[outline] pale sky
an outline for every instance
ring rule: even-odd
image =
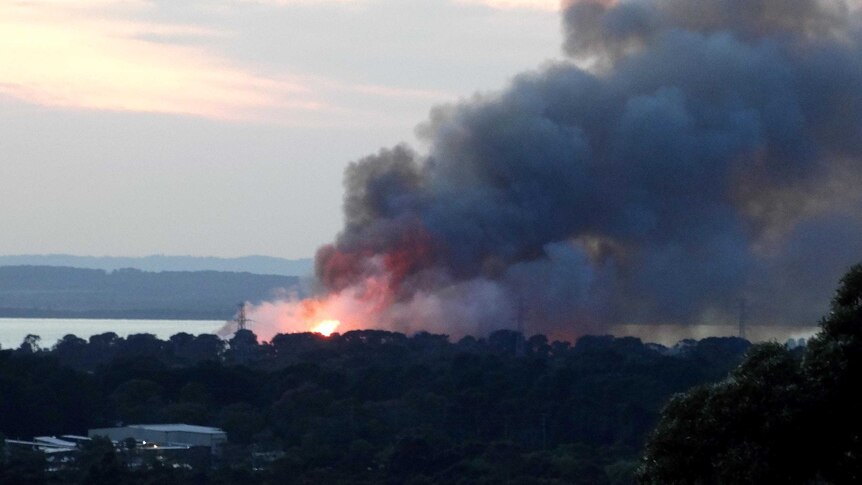
[[[70,253],[84,255],[135,256],[160,253],[226,257],[259,254],[292,258],[311,257],[318,246],[333,239],[341,225],[342,169],[351,161],[403,141],[417,145],[414,130],[433,106],[504,88],[510,77],[559,57],[561,40],[557,0],[5,0],[0,1],[0,144],[3,156],[0,177],[0,254]]]

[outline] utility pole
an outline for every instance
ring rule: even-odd
[[[745,339],[747,338],[746,331],[746,324],[747,314],[746,301],[744,298],[740,300],[739,316],[738,323],[738,334],[739,338]]]

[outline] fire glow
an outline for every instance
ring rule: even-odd
[[[302,299],[297,295],[293,295],[282,301],[264,302],[248,307],[249,317],[254,323],[253,331],[260,337],[267,340],[280,333],[298,333],[309,332],[329,336],[337,330],[342,333],[352,330],[374,328],[382,328],[384,318],[380,314],[392,304],[393,298],[387,276],[368,276],[362,282],[333,293]]]
[[[859,252],[844,244],[862,239],[858,200],[862,200],[862,145],[855,143],[862,112],[845,106],[862,106],[859,23],[862,13],[854,6],[852,23],[846,20],[844,0],[789,2],[736,2],[731,13],[726,0],[648,0],[633,2],[564,0],[565,51],[571,60],[518,77],[500,94],[465,100],[435,111],[420,130],[429,147],[424,155],[401,143],[351,163],[345,170],[344,227],[333,243],[319,249],[315,259],[317,293],[304,300],[294,298],[251,308],[256,333],[265,339],[278,333],[315,331],[323,322],[337,320],[339,333],[362,329],[382,329],[405,333],[424,331],[458,337],[514,328],[568,340],[619,325],[660,323],[699,324],[737,321],[733,301],[755,301],[751,317],[765,323],[800,324],[817,319],[840,271],[853,263]],[[702,75],[723,80],[719,90]],[[622,20],[636,29],[617,29]],[[776,290],[787,297],[774,304]],[[578,65],[597,66],[595,73]]]
[[[310,331],[313,333],[318,333],[328,337],[339,327],[341,321],[335,320],[325,320],[312,327]]]

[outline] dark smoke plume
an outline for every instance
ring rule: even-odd
[[[747,301],[752,323],[814,324],[841,272],[862,257],[862,38],[857,8],[837,0],[635,0],[618,2],[582,1],[564,7],[565,51],[572,59],[517,76],[507,90],[435,109],[419,131],[431,144],[426,155],[401,145],[354,162],[346,172],[345,227],[335,243],[319,250],[316,272],[328,293],[361,292],[368,281],[383,279],[390,295],[378,310],[379,325],[406,331],[427,329],[458,335],[523,325],[528,331],[573,336],[621,323],[718,323],[735,321],[741,299]]]

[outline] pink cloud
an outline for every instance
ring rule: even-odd
[[[135,111],[180,114],[220,119],[254,119],[256,110],[279,108],[293,113],[321,109],[324,104],[301,82],[284,76],[276,80],[253,72],[202,48],[146,40],[147,35],[169,35],[202,36],[219,34],[199,26],[150,23],[107,17],[92,6],[128,9],[148,8],[146,3],[99,0],[95,3],[76,0],[58,2],[33,1],[0,6],[0,65],[7,66],[0,74],[0,93],[33,103],[51,106],[102,110]]]

